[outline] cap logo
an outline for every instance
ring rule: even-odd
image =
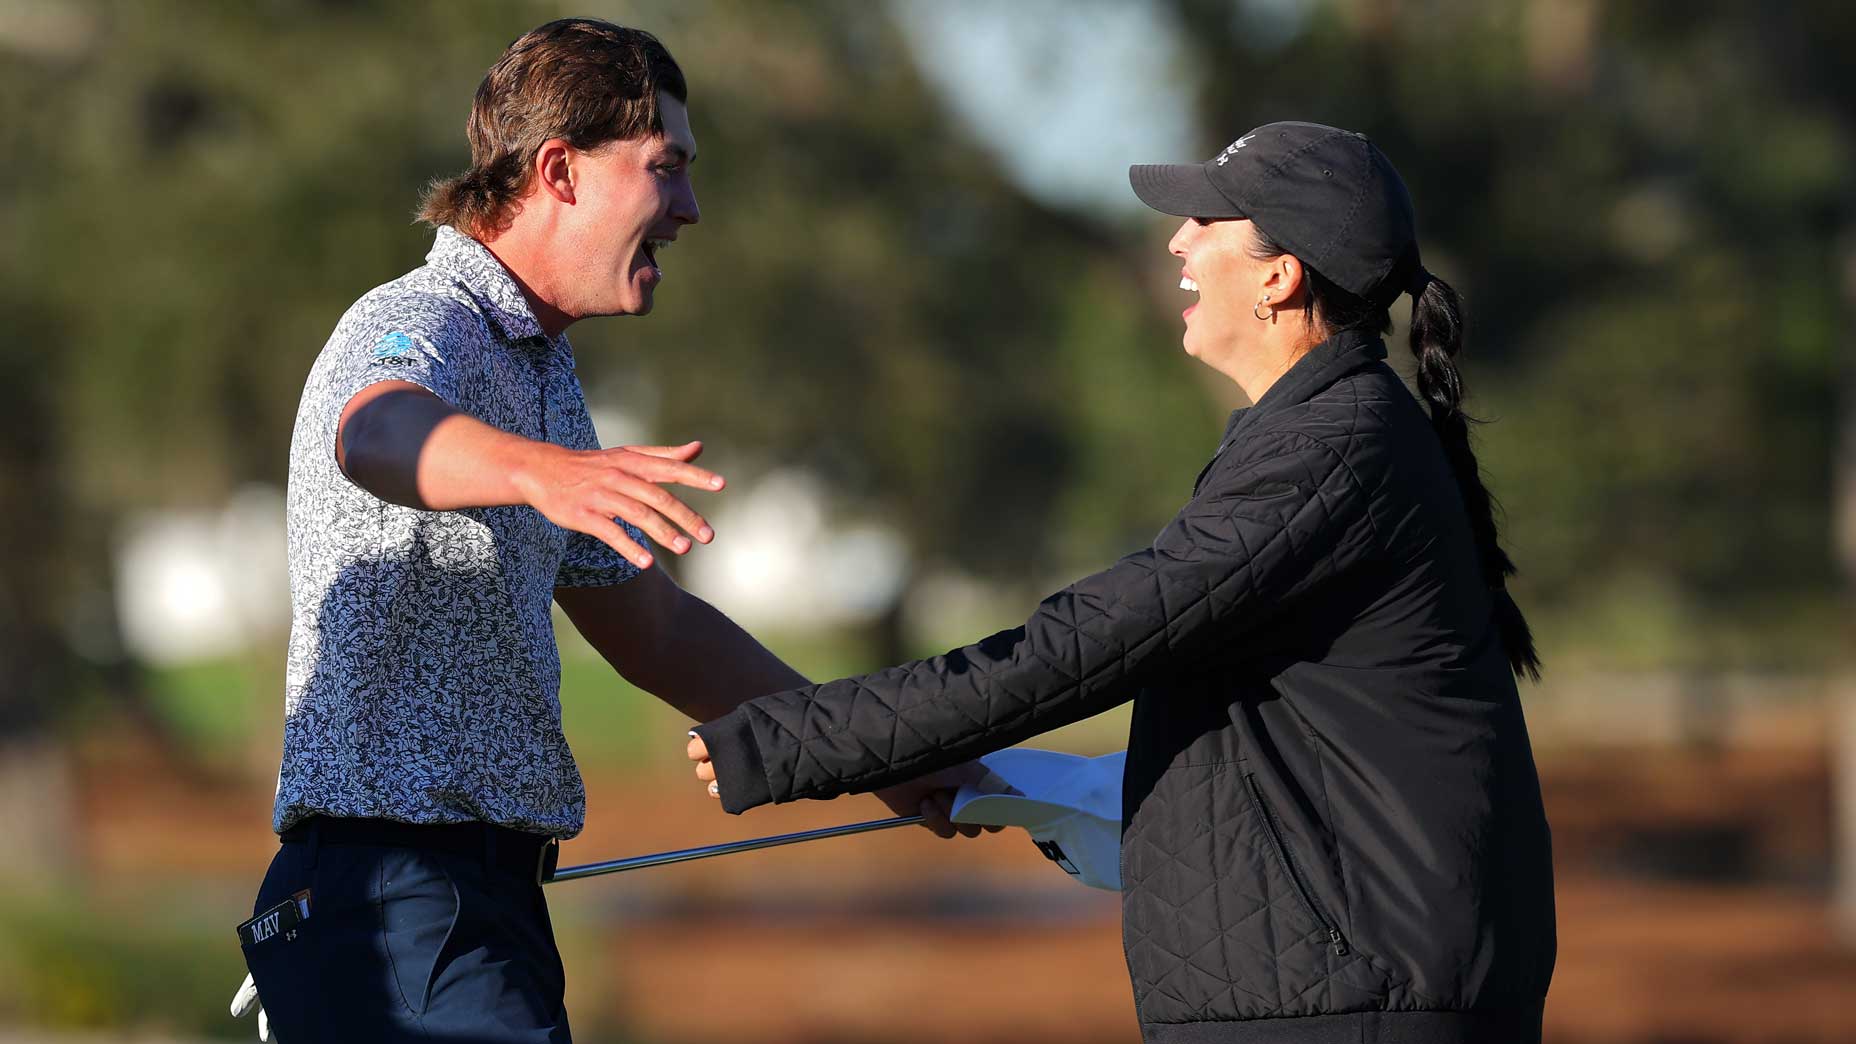
[[[1241,137],[1221,152],[1215,159],[1215,163],[1220,166],[1226,165],[1231,157],[1239,150],[1245,147],[1250,140],[1256,136],[1253,132]]]
[[[1060,845],[1055,841],[1038,841],[1034,839],[1034,844],[1040,852],[1072,876],[1080,876],[1081,872],[1069,858]]]

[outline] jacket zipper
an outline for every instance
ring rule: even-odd
[[[1346,956],[1351,949],[1342,934],[1329,918],[1323,915],[1317,906],[1296,861],[1283,839],[1273,812],[1255,781],[1253,774],[1245,773],[1244,779],[1258,810],[1261,814],[1272,844],[1284,866],[1299,900],[1308,914],[1325,931],[1335,956]]]

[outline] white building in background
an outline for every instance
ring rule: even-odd
[[[264,642],[282,642],[290,621],[283,491],[258,484],[240,490],[221,509],[156,509],[129,516],[119,529],[115,549],[116,601],[126,652],[144,662],[166,666],[235,655]],[[802,472],[780,471],[730,491],[705,507],[719,537],[673,565],[682,582],[750,628],[792,633],[858,625],[886,611],[901,594],[911,565],[907,545],[893,528],[867,523],[837,525],[828,517],[829,498],[822,482]]]
[[[130,516],[118,531],[115,558],[117,608],[127,652],[147,663],[169,665],[236,654],[258,642],[282,640],[290,620],[283,491],[258,484],[240,490],[219,510],[151,510]]]
[[[746,487],[732,487],[707,513],[718,534],[714,544],[697,547],[675,567],[684,584],[750,629],[810,631],[865,622],[888,609],[902,592],[910,565],[907,545],[892,528],[870,524],[834,525],[827,516],[828,497],[821,482],[802,472],[779,470]]]

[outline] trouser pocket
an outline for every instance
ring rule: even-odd
[[[445,864],[446,854],[416,849],[390,849],[380,860],[376,887],[382,944],[401,1003],[414,1015],[424,1015],[430,1003],[433,986],[460,915],[460,894]]]
[[[274,859],[254,903],[253,920],[240,928],[240,946],[276,1041],[318,1041],[323,1035],[318,1013],[323,1002],[322,961],[319,949],[313,869],[299,845],[285,845]]]

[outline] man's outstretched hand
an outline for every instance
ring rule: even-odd
[[[690,463],[702,452],[700,442],[676,446],[632,446],[579,452],[537,444],[512,479],[526,502],[556,525],[596,537],[643,570],[654,562],[649,550],[636,544],[614,518],[631,522],[661,546],[681,555],[691,549],[692,542],[709,543],[715,534],[704,518],[663,487],[672,483],[707,491],[721,490],[724,478]]]
[[[655,542],[679,555],[712,540],[715,534],[703,517],[663,487],[674,484],[712,493],[725,487],[723,477],[692,464],[703,448],[698,441],[676,446],[633,446],[578,451],[504,431],[461,412],[425,388],[407,381],[380,381],[358,391],[344,407],[338,427],[337,462],[348,479],[382,500],[422,510],[438,511],[521,504],[530,505],[555,525],[598,538],[640,569],[650,568],[655,558],[614,520],[630,522]]]
[[[975,837],[982,832],[998,832],[1002,827],[954,823],[951,819],[954,798],[962,784],[976,783],[986,775],[986,769],[975,760],[932,773],[874,792],[897,815],[922,815],[923,826],[942,838]],[[696,778],[705,784],[711,797],[719,800],[720,788],[706,746],[700,736],[691,735],[687,747],[687,756],[694,762]]]

